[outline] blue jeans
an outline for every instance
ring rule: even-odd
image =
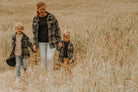
[[[21,75],[20,70],[22,64],[23,66],[24,71],[28,70],[27,69],[27,62],[26,64],[27,59],[26,58],[22,58],[22,56],[17,56],[15,57],[16,59],[16,73],[17,77],[20,77],[20,73]]]
[[[51,64],[51,70],[53,67],[53,62],[54,56],[56,49],[57,48],[50,49],[49,44],[50,43],[40,42],[39,43],[39,47],[41,60],[42,62],[42,66],[45,72],[46,72],[47,68],[47,62],[48,60]]]

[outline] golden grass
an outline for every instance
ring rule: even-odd
[[[138,45],[138,1],[136,0],[89,0],[70,0],[72,1],[64,0],[42,0],[47,2],[48,11],[52,12],[57,18],[62,32],[67,29],[71,30],[72,34],[72,40],[74,43],[75,48],[75,52],[74,56],[75,62],[71,67],[72,68],[73,78],[69,78],[65,74],[64,68],[60,68],[55,65],[55,67],[60,69],[51,71],[52,73],[49,77],[49,82],[45,81],[47,75],[42,72],[40,59],[39,57],[39,53],[36,54],[37,57],[32,53],[28,61],[28,65],[27,76],[22,78],[24,81],[18,86],[14,83],[16,75],[15,72],[15,68],[11,68],[6,65],[5,60],[8,57],[11,50],[11,35],[15,32],[13,28],[14,23],[22,21],[25,26],[24,32],[32,39],[33,36],[31,27],[32,19],[35,14],[35,5],[38,0],[30,0],[32,1],[24,0],[10,0],[6,1],[0,0],[0,6],[1,14],[0,21],[2,21],[0,24],[0,70],[0,92],[11,92],[16,90],[20,92],[22,91],[29,92],[91,92],[137,92],[137,87],[138,83],[137,78]],[[39,62],[38,65],[33,64],[36,59]],[[55,64],[57,62],[57,54],[56,52]],[[9,87],[6,89],[7,85]]]

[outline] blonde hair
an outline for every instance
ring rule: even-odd
[[[67,31],[64,31],[63,36],[64,37],[71,37],[71,33],[68,29]]]
[[[46,3],[45,3],[41,1],[39,1],[39,3],[38,1],[36,5],[37,7],[37,15],[39,15],[39,13],[38,9],[43,6],[45,5],[46,7]]]
[[[21,27],[24,31],[24,25],[21,23],[16,23],[14,27],[15,28],[16,28],[20,26],[21,26]]]

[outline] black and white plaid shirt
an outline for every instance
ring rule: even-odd
[[[29,46],[34,53],[33,49],[33,46],[29,39],[29,38],[26,34],[22,33],[21,43],[22,55],[20,55],[24,58],[26,58],[30,56],[29,50],[28,48]],[[16,34],[17,34],[16,32],[13,36],[12,34],[12,51],[10,55],[11,59],[13,57],[15,57],[15,53],[16,39]]]
[[[64,41],[61,41],[62,45],[62,47],[57,46],[57,50],[60,52],[59,55],[59,59],[58,60],[62,62],[64,62],[64,49],[65,45]],[[73,57],[73,54],[74,48],[73,44],[70,40],[68,44],[67,51],[68,58],[70,61]]]
[[[47,14],[47,20],[48,32],[48,36],[50,48],[54,48],[57,47],[58,43],[61,39],[61,34],[57,19],[56,18],[54,15],[48,12],[47,11],[48,16]],[[38,45],[38,36],[39,22],[39,17],[37,14],[33,19],[32,27],[34,36],[33,39],[34,46],[35,45],[36,45],[38,49],[39,46]]]

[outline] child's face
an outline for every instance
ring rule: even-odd
[[[19,25],[20,26],[16,26],[15,29],[17,33],[22,33],[23,31],[23,27]]]
[[[63,36],[64,41],[67,42],[71,39],[70,38],[69,36]]]

